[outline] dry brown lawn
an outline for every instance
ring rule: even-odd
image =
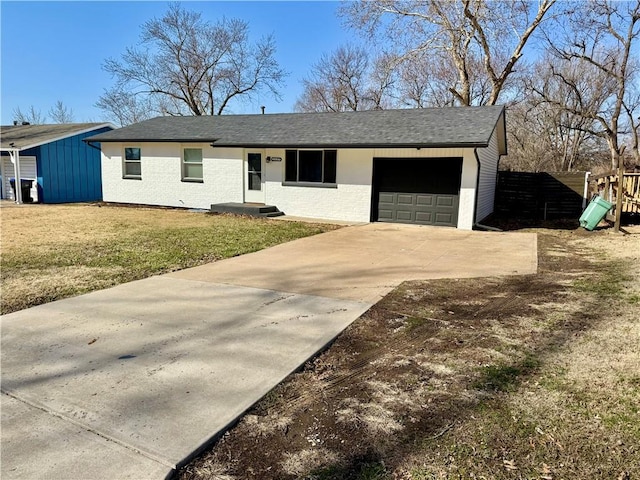
[[[331,229],[335,226],[293,222],[284,222],[227,215],[213,215],[179,209],[132,207],[98,204],[39,205],[16,205],[3,201],[0,210],[1,233],[0,268],[2,314],[59,299],[170,271],[176,270],[242,254]]]
[[[603,231],[539,229],[539,274],[529,276],[413,282],[404,283],[350,326],[331,347],[271,392],[211,448],[179,473],[180,479],[413,479],[640,479],[640,227],[625,236]]]

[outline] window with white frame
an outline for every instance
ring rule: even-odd
[[[337,150],[286,150],[285,161],[285,183],[312,184],[335,185],[336,181],[337,155]]]
[[[123,172],[123,177],[130,179],[141,179],[141,149],[137,147],[127,147],[124,149]]]
[[[182,165],[182,181],[203,182],[203,156],[201,148],[183,148]]]

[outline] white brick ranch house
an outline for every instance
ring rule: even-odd
[[[506,154],[505,115],[503,106],[486,106],[331,113],[310,113],[172,117],[159,117],[88,138],[87,142],[100,142],[102,154],[103,201],[209,209],[212,204],[229,203],[272,204],[288,215],[358,222],[380,221],[438,225],[469,229],[493,212],[497,167],[500,156]]]

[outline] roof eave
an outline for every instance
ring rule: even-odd
[[[466,142],[444,143],[306,143],[302,142],[272,143],[251,143],[221,142],[216,139],[192,139],[188,138],[180,139],[162,139],[136,138],[114,139],[103,139],[90,137],[82,140],[86,142],[107,143],[208,143],[217,148],[282,148],[286,149],[313,148],[353,149],[376,148],[487,148],[488,142]]]
[[[241,143],[233,143],[215,142],[213,146],[219,148],[283,148],[287,149],[314,148],[350,149],[383,148],[415,148],[419,149],[424,148],[476,148],[487,147],[489,143],[483,142],[467,142],[445,143],[257,143],[253,144]]]
[[[73,136],[78,135],[102,128],[109,127],[116,129],[116,127],[111,123],[106,122],[106,123],[95,125],[95,126],[72,132],[65,134],[32,144],[21,146],[17,146],[10,148],[2,147],[3,150],[20,150],[18,151],[26,150],[50,143],[65,139]]]
[[[102,138],[97,136],[93,137],[90,137],[83,139],[84,142],[89,143],[163,143],[209,143],[216,142],[218,139],[205,139],[201,138],[195,139],[186,138],[174,139],[166,138],[160,139],[138,138],[126,138],[122,139]]]
[[[505,107],[503,105],[501,111],[491,133],[490,138],[497,132],[498,153],[502,156],[507,155],[506,121]]]

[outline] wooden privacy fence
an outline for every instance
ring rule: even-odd
[[[640,215],[640,173],[625,172],[622,176],[622,187],[621,214]],[[619,174],[616,170],[601,175],[589,177],[589,195],[598,194],[615,206],[618,199],[618,182]],[[610,213],[610,219],[615,217],[615,207]]]
[[[514,218],[520,218],[544,220],[549,219],[578,219],[586,205],[586,172],[562,172],[558,173],[544,172],[539,173],[498,171],[495,212],[499,214]]]

